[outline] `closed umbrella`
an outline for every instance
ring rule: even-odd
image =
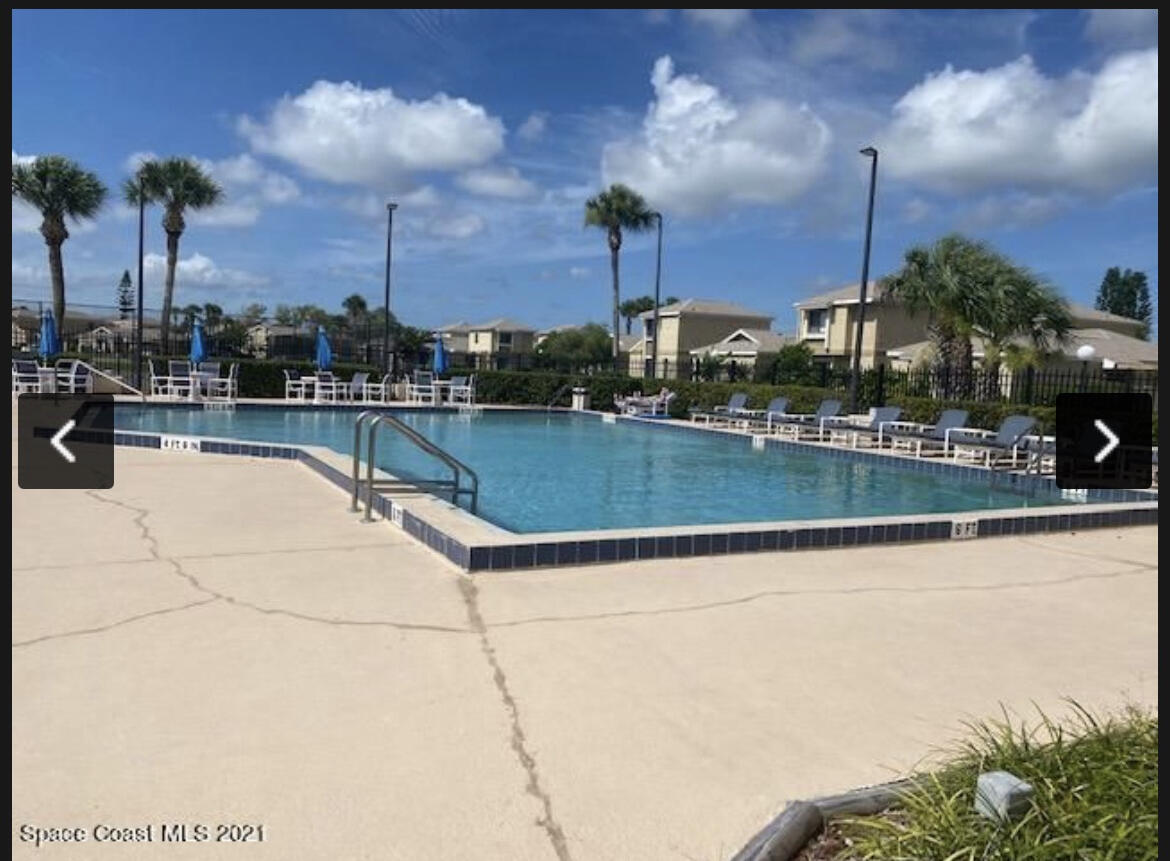
[[[330,368],[332,361],[332,354],[330,346],[325,330],[323,326],[319,326],[317,334],[316,357],[316,363],[318,370],[324,371]]]
[[[40,339],[38,350],[39,355],[44,359],[61,352],[61,347],[53,315],[51,310],[46,309],[42,316]]]
[[[433,354],[433,370],[436,375],[442,375],[447,369],[447,359],[443,344],[442,335],[440,334],[436,336]]]
[[[206,350],[204,341],[202,324],[200,320],[194,320],[189,357],[190,361],[196,366],[206,358]]]

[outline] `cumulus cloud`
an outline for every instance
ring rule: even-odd
[[[456,181],[461,188],[474,194],[491,197],[520,198],[531,195],[535,190],[535,185],[522,177],[515,167],[489,167],[471,170],[460,175]]]
[[[432,170],[464,170],[486,164],[503,149],[504,124],[476,103],[439,93],[421,102],[398,98],[390,88],[370,89],[348,82],[317,81],[300,95],[282,97],[263,120],[242,116],[237,127],[256,152],[275,155],[292,163],[311,176],[333,182],[373,185],[389,189],[406,184],[414,172]]]
[[[195,285],[205,287],[236,288],[257,287],[268,284],[269,278],[236,269],[220,267],[210,258],[198,253],[194,253],[186,258],[179,258],[176,281],[181,285]],[[158,279],[164,276],[166,269],[166,256],[154,253],[147,253],[144,258],[144,271],[147,277]]]
[[[42,216],[35,208],[21,200],[14,198],[12,202],[12,233],[16,234],[23,233],[34,233],[38,232],[42,222]],[[12,164],[29,164],[35,161],[35,156],[25,155],[19,155],[13,148],[12,153]],[[13,278],[16,278],[15,267]]]
[[[727,34],[733,32],[751,21],[751,11],[747,9],[687,9],[684,14],[694,24],[706,26],[721,34]]]
[[[1042,75],[1028,55],[989,71],[956,71],[950,66],[929,76],[905,94],[893,108],[893,120],[877,139],[885,168],[891,175],[941,190],[955,192],[1002,188],[1113,193],[1137,182],[1154,181],[1157,167],[1158,71],[1157,49],[1113,56],[1095,76],[1076,71],[1060,79]]]
[[[540,112],[534,112],[521,124],[516,133],[519,138],[526,141],[534,141],[540,139],[543,135],[547,126],[547,114]]]
[[[1158,9],[1089,9],[1085,29],[1085,37],[1089,40],[1109,49],[1136,48],[1157,45]]]
[[[583,279],[589,276],[591,271],[589,268],[580,266],[572,266],[569,270],[570,277],[574,279]]]
[[[443,239],[467,239],[480,233],[486,228],[486,223],[481,216],[471,213],[464,213],[431,219],[425,226],[425,233],[433,237]]]
[[[654,205],[688,215],[735,204],[764,204],[788,201],[803,193],[822,170],[832,137],[827,125],[805,105],[797,107],[770,97],[739,105],[696,76],[675,74],[672,59],[665,55],[655,63],[651,79],[655,94],[638,136],[609,143],[603,149],[602,171],[605,182],[623,182],[641,191]]]

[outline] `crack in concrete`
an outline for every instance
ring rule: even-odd
[[[80,629],[46,635],[23,641],[15,641],[11,644],[13,649],[21,648],[49,641],[102,633],[135,622],[145,619],[179,612],[213,603],[220,599],[214,597],[210,597],[205,599],[178,606],[160,609],[128,617],[106,625],[92,628]]]
[[[334,617],[329,618],[278,608],[264,607],[213,589],[205,585],[194,575],[186,571],[178,558],[165,556],[159,550],[158,542],[145,522],[150,510],[130,505],[121,501],[99,495],[96,491],[85,491],[91,498],[136,513],[133,522],[140,529],[141,536],[153,558],[170,566],[176,575],[187,581],[191,587],[215,600],[262,614],[280,616],[313,623],[342,627],[385,627],[397,630],[463,634],[472,634],[471,630],[460,627],[380,620],[354,620]]]
[[[551,798],[546,790],[541,787],[535,758],[528,749],[526,737],[521,723],[517,704],[509,689],[506,677],[487,634],[488,629],[484,622],[478,606],[478,589],[471,577],[464,575],[458,578],[458,585],[466,607],[471,630],[479,636],[481,647],[493,675],[493,680],[508,716],[511,727],[511,746],[527,776],[526,791],[542,805],[544,815],[535,821],[546,833],[559,861],[571,861],[571,856],[563,830],[554,817]]]
[[[1042,549],[1073,556],[1136,566],[1157,567],[1144,562],[1097,553],[1057,546],[1039,539],[1023,538],[1021,542]]]
[[[824,595],[846,595],[876,593],[907,593],[911,594],[1000,591],[1019,588],[1036,588],[1097,579],[1109,579],[1159,570],[1157,565],[1135,563],[1137,568],[1101,574],[1075,575],[1065,578],[973,586],[933,586],[916,587],[876,586],[841,589],[769,590],[722,601],[647,610],[631,610],[573,616],[546,616],[491,623],[490,628],[505,628],[544,623],[589,621],[628,617],[653,616],[688,613],[739,605],[774,597],[798,597]]]

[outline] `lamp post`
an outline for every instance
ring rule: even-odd
[[[871,168],[865,238],[856,333],[851,365],[850,394],[850,412],[856,414],[858,406],[858,393],[860,373],[860,362],[866,305],[873,217],[878,151],[872,146],[860,150],[860,154],[871,158]]]
[[[145,183],[140,168],[138,193],[139,201],[138,242],[138,269],[135,348],[135,386],[141,391],[143,387],[143,354],[144,346],[143,341],[144,261],[144,223],[145,201]]]
[[[388,220],[386,252],[384,306],[385,310],[384,319],[383,360],[383,373],[388,374],[392,373],[390,346],[390,322],[391,248],[393,213],[398,204],[390,201],[387,205]]]
[[[1090,344],[1084,344],[1077,349],[1076,355],[1082,362],[1080,386],[1080,392],[1085,393],[1087,386],[1087,373],[1088,362],[1095,356],[1095,348]]]
[[[661,212],[653,212],[652,214],[657,220],[657,254],[652,331],[654,336],[652,351],[651,378],[656,377],[658,366],[658,351],[659,335],[658,326],[659,322],[660,284],[662,249],[662,239],[663,221]]]

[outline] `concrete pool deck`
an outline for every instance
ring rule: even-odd
[[[343,493],[298,462],[118,448],[117,485],[103,492],[18,490],[13,456],[13,850],[16,857],[357,858],[726,859],[789,801],[891,779],[961,732],[961,720],[998,714],[1000,703],[1028,716],[1034,703],[1060,714],[1064,695],[1096,709],[1157,702],[1157,530],[1148,526],[943,543],[643,561],[597,566],[468,575],[388,523],[362,524]],[[153,826],[152,843],[34,847],[18,838],[23,824],[39,827]],[[161,823],[263,825],[265,843],[159,845]]]

